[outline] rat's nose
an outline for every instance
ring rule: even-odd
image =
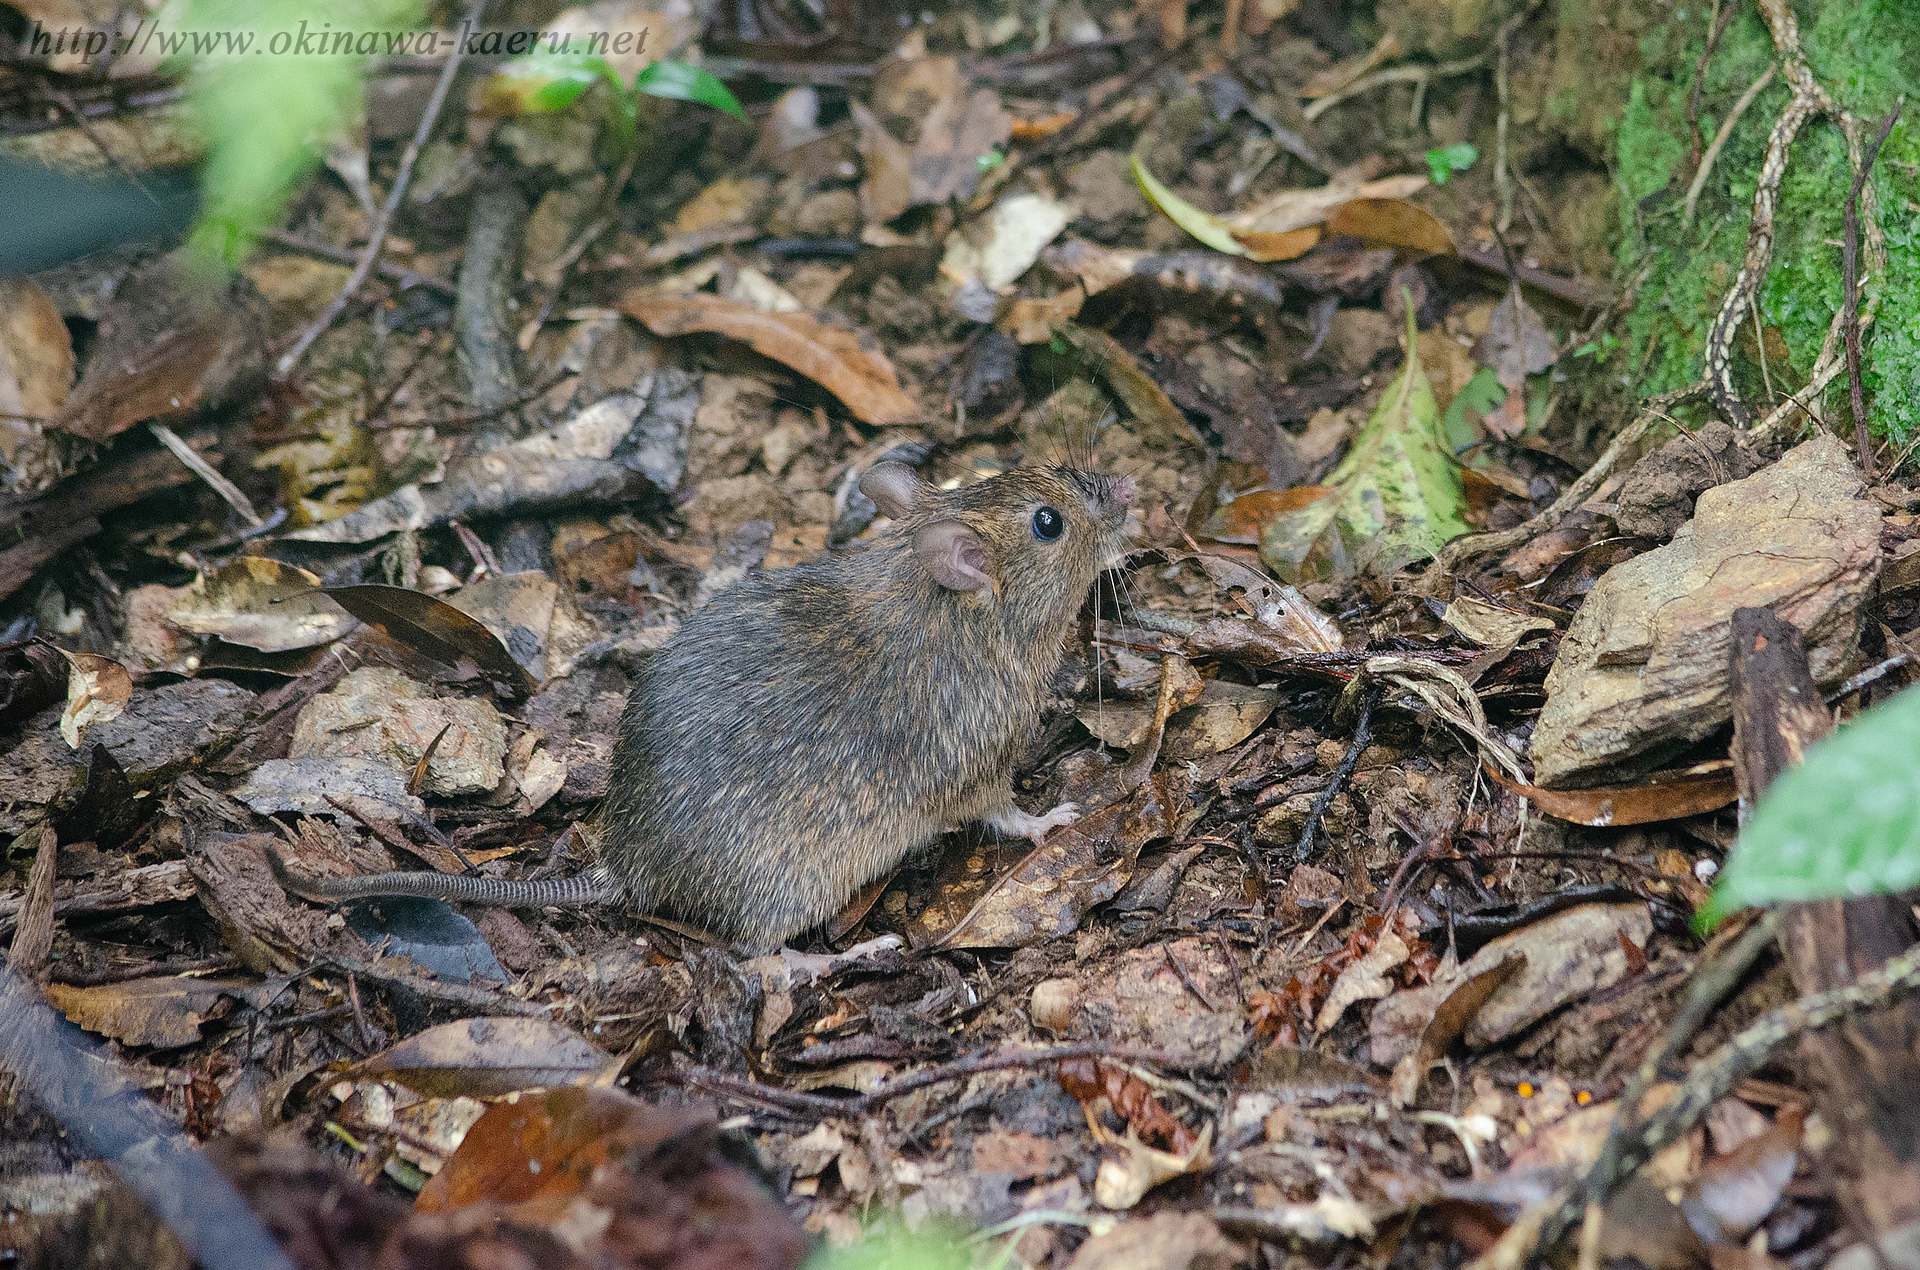
[[[1120,506],[1129,506],[1134,502],[1138,492],[1135,479],[1127,474],[1111,478],[1109,486],[1109,497]]]

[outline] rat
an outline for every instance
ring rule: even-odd
[[[1134,479],[1063,466],[1017,469],[960,489],[941,491],[904,464],[880,462],[860,477],[860,488],[892,523],[868,543],[792,568],[755,572],[717,594],[646,660],[623,710],[601,814],[601,864],[573,878],[524,882],[416,871],[322,880],[294,875],[268,850],[276,878],[293,893],[323,902],[399,894],[510,906],[581,905],[627,898],[640,910],[696,925],[748,952],[768,952],[837,913],[859,890],[952,827],[978,820],[1003,835],[1039,841],[1079,815],[1074,803],[1028,814],[1013,801],[1012,766],[1039,720],[1045,693],[1091,583],[1125,551],[1124,523],[1137,492]]]

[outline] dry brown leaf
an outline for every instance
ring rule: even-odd
[[[64,402],[72,382],[75,363],[71,335],[51,299],[28,278],[0,279],[0,419],[43,420],[55,414]]]
[[[915,418],[919,407],[902,388],[892,364],[879,349],[865,347],[860,337],[801,312],[768,313],[734,300],[700,293],[667,298],[636,289],[622,298],[618,307],[657,335],[669,337],[705,332],[738,340],[828,389],[861,421],[876,426]]]
[[[1635,825],[1680,819],[1720,809],[1733,803],[1738,796],[1732,764],[1729,760],[1716,760],[1681,769],[1653,773],[1637,785],[1569,790],[1550,790],[1520,783],[1487,768],[1488,775],[1505,789],[1520,794],[1549,815],[1580,824],[1599,827]]]
[[[939,101],[925,120],[910,159],[910,202],[915,206],[969,197],[977,186],[983,171],[980,160],[1006,145],[1012,134],[1012,117],[991,88],[977,88],[962,99],[958,92]]]
[[[1536,311],[1525,300],[1516,280],[1493,313],[1487,330],[1470,349],[1474,360],[1494,370],[1498,381],[1508,392],[1497,413],[1484,417],[1489,429],[1505,439],[1516,439],[1526,427],[1525,389],[1527,376],[1546,370],[1556,362],[1558,354],[1553,339]]]
[[[252,986],[244,981],[180,977],[147,978],[91,987],[49,984],[46,991],[48,1000],[78,1026],[131,1045],[173,1048],[200,1041],[200,1028],[218,1006],[223,996],[240,993]]]
[[[1294,512],[1337,492],[1327,487],[1309,484],[1282,490],[1262,490],[1242,495],[1216,509],[1200,530],[1201,537],[1220,542],[1258,546],[1263,527],[1279,516]]]
[[[1330,232],[1359,238],[1370,243],[1404,248],[1428,254],[1455,255],[1456,248],[1450,230],[1433,214],[1403,198],[1359,197],[1346,203],[1328,217],[1327,227]]]
[[[511,1016],[471,1018],[429,1028],[366,1060],[356,1071],[357,1077],[394,1081],[428,1096],[499,1096],[533,1087],[607,1085],[619,1074],[620,1059],[595,1047],[572,1031],[546,1019]]]
[[[1244,247],[1249,258],[1261,262],[1274,262],[1292,260],[1305,254],[1317,244],[1322,234],[1321,228],[1316,225],[1277,233],[1255,232],[1234,232],[1234,238]]]
[[[1338,174],[1325,185],[1310,189],[1284,189],[1248,208],[1220,219],[1230,232],[1244,241],[1247,235],[1278,235],[1323,223],[1344,205],[1354,200],[1403,199],[1426,187],[1430,183],[1426,176],[1411,174],[1362,181],[1345,173]]]
[[[124,666],[110,658],[88,653],[75,653],[59,650],[69,663],[68,697],[59,724],[62,737],[71,748],[77,750],[88,731],[119,716],[130,698],[132,687],[130,675]]]
[[[905,212],[912,204],[910,180],[911,151],[889,132],[869,107],[856,98],[849,101],[849,107],[857,128],[863,177],[859,190],[863,218],[868,225],[884,224]]]

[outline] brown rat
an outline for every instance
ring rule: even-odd
[[[906,466],[881,462],[861,477],[860,487],[894,523],[869,544],[795,568],[755,573],[718,594],[653,655],[629,695],[612,759],[599,868],[572,879],[530,883],[427,873],[391,873],[336,880],[300,878],[272,861],[282,884],[299,895],[329,901],[399,894],[507,905],[579,904],[628,897],[639,909],[693,923],[750,950],[768,950],[835,914],[859,889],[953,826],[977,820],[1004,834],[1035,838],[1078,815],[1070,803],[1038,816],[1022,812],[1012,799],[1011,766],[1039,718],[1043,697],[1090,584],[1119,554],[1134,481],[1065,467],[1017,470],[952,492],[939,491]]]

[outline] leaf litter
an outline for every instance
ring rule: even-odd
[[[1463,8],[1440,35],[1414,17],[1361,40],[1251,0],[1219,27],[1172,5],[1069,5],[1036,18],[957,9],[902,35],[861,4],[717,14],[698,42],[762,123],[656,99],[627,185],[609,190],[587,107],[533,102],[561,80],[509,76],[512,110],[450,107],[371,281],[290,382],[266,383],[265,356],[316,314],[313,252],[351,253],[417,111],[391,71],[367,136],[241,283],[212,295],[163,254],[8,281],[0,309],[0,426],[11,536],[0,559],[10,641],[0,662],[0,822],[14,839],[0,883],[0,930],[58,1012],[119,1048],[106,1062],[215,1154],[254,1207],[309,1232],[352,1210],[356,1248],[423,1265],[452,1237],[427,1215],[461,1213],[473,1244],[555,1265],[1202,1267],[1315,1257],[1498,1258],[1539,1221],[1560,1169],[1590,1165],[1703,949],[1687,927],[1739,826],[1722,706],[1730,612],[1764,603],[1801,628],[1822,685],[1879,661],[1875,701],[1909,680],[1916,620],[1898,571],[1917,534],[1902,470],[1870,486],[1836,442],[1767,448],[1679,407],[1666,447],[1589,485],[1550,524],[1464,565],[1447,544],[1547,513],[1604,449],[1631,378],[1595,359],[1612,320],[1588,283],[1595,211],[1558,158],[1588,143],[1492,96],[1538,93],[1552,40],[1511,44]],[[612,908],[471,911],[364,901],[333,915],[280,889],[273,861],[327,877],[413,867],[525,879],[590,868],[619,710],[633,673],[688,613],[751,571],[814,558],[870,531],[852,491],[883,454],[949,488],[1062,455],[1133,476],[1143,492],[1133,558],[1091,601],[1017,776],[1022,806],[1078,800],[1086,814],[1036,847],[958,830],[801,941],[814,954],[891,935],[869,958],[738,958],[695,931]],[[1819,1077],[1786,1049],[1614,1198],[1588,1250],[1664,1266],[1759,1255],[1809,1266],[1842,1232],[1807,1124]],[[486,252],[474,172],[509,170],[538,207],[492,328],[448,298]],[[1813,896],[1806,827],[1763,814],[1730,869],[1733,897]],[[85,1174],[46,1117],[16,1094],[2,1112],[44,1179]],[[98,1206],[20,1207],[33,1249],[103,1244]],[[621,4],[568,11],[567,29],[670,28],[675,59],[697,38],[681,20]],[[1859,874],[1910,881],[1896,825],[1847,846]],[[1750,398],[1804,386],[1757,333]],[[1789,989],[1772,969],[1722,1011],[1741,1020]],[[511,389],[475,378],[483,339],[510,343]],[[1481,158],[1437,184],[1416,170],[1471,138]]]

